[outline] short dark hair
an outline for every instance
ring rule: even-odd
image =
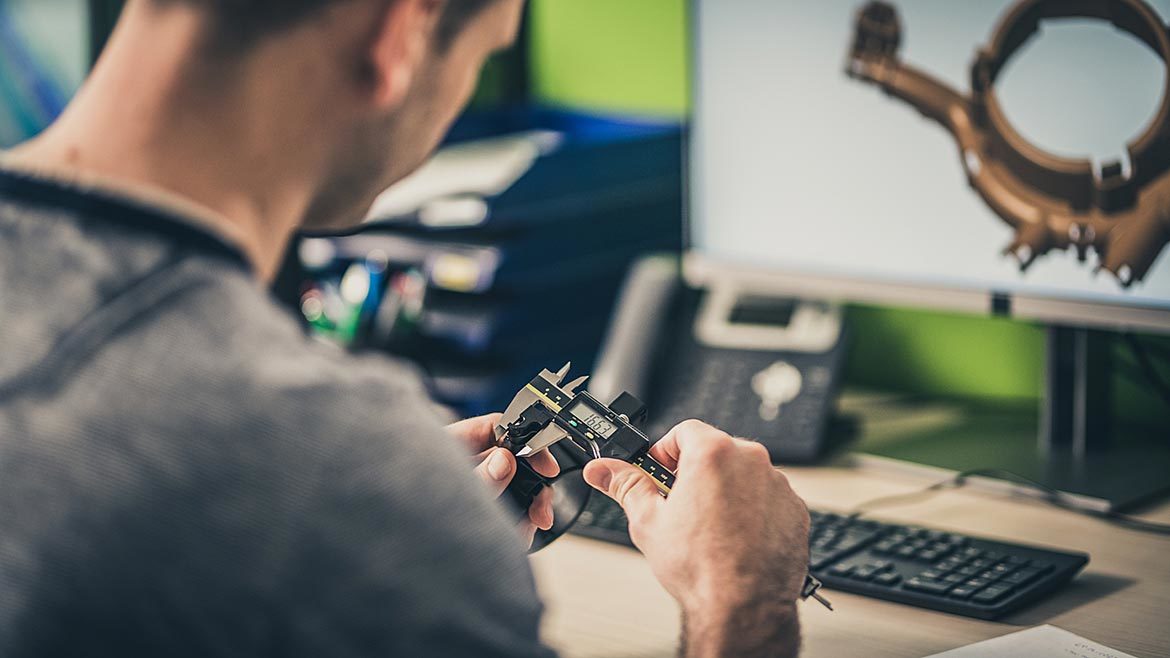
[[[206,9],[215,20],[217,45],[231,49],[243,49],[263,38],[294,26],[313,17],[333,5],[360,0],[150,0],[157,5],[175,5],[179,4]],[[437,31],[438,48],[445,48],[455,39],[467,23],[496,0],[447,0]],[[386,5],[399,0],[361,0],[366,1],[377,1]]]

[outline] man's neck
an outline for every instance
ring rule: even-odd
[[[215,80],[217,94],[206,93],[192,72],[184,68],[192,44],[178,39],[169,43],[145,31],[136,31],[136,16],[126,16],[109,49],[79,94],[59,120],[40,137],[10,153],[10,163],[53,175],[80,178],[149,199],[175,198],[180,206],[199,211],[185,213],[241,246],[258,274],[267,281],[274,277],[289,240],[306,213],[314,196],[307,164],[312,141],[298,142],[299,135],[278,133],[290,118],[271,115],[265,99],[278,98],[271,88],[257,88],[281,83],[241,70],[239,80]],[[191,34],[189,26],[175,25],[175,34]],[[127,11],[148,11],[131,2]],[[185,21],[183,13],[175,13],[174,21]],[[139,57],[141,52],[153,52],[150,58]],[[260,60],[248,66],[265,66]]]

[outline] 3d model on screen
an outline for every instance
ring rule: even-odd
[[[856,31],[845,72],[852,78],[874,84],[890,95],[904,101],[954,134],[969,182],[991,209],[1015,229],[1015,237],[1005,251],[1015,257],[1023,271],[1048,250],[1074,248],[1083,263],[1090,248],[1096,251],[1102,267],[1113,273],[1125,288],[1142,279],[1170,239],[1170,32],[1150,6],[1140,0],[1021,0],[1003,15],[988,45],[976,53],[970,72],[971,95],[965,96],[926,73],[901,61],[898,54],[902,31],[896,7],[883,1],[868,2],[856,15]],[[1160,107],[1146,131],[1126,146],[1129,162],[1111,162],[1097,168],[1088,160],[1056,157],[1027,142],[1008,122],[996,96],[995,83],[1006,62],[1038,31],[1042,20],[1078,17],[1102,19],[1141,40],[1168,65]]]

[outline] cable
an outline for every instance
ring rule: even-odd
[[[1170,406],[1170,385],[1163,379],[1154,365],[1153,361],[1145,347],[1138,337],[1132,333],[1125,333],[1124,338],[1134,358],[1148,383],[1162,399],[1164,403]]]
[[[1170,524],[1152,522],[1113,511],[1102,511],[1085,507],[1066,494],[1048,486],[1012,472],[1000,469],[975,469],[961,472],[951,477],[914,492],[878,497],[858,504],[849,515],[850,518],[859,518],[874,508],[902,504],[926,497],[947,489],[956,489],[965,486],[969,478],[980,476],[1007,480],[1032,489],[1040,493],[1044,502],[1059,508],[1097,518],[1115,525],[1143,532],[1170,536]]]

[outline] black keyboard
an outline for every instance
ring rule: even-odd
[[[810,570],[827,588],[982,619],[996,619],[1041,599],[1069,581],[1088,561],[1088,555],[986,540],[959,534],[816,511],[811,511]],[[594,494],[571,533],[631,546],[626,519],[620,507],[604,496]]]

